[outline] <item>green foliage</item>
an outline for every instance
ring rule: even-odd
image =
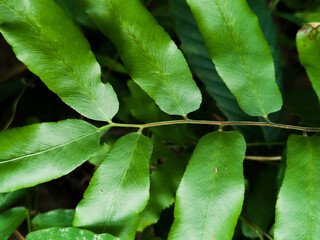
[[[155,166],[156,169],[151,172],[150,177],[150,198],[147,205],[143,211],[140,216],[140,221],[138,231],[142,231],[144,229],[148,226],[155,223],[159,220],[161,212],[172,205],[174,201],[176,192],[184,171],[184,162],[180,159],[175,156],[169,148],[164,145],[156,141],[154,148],[153,154],[153,158],[157,159],[160,158],[164,158],[165,162]]]
[[[71,240],[78,239],[80,235],[81,239],[90,240],[115,240],[119,239],[108,234],[100,234],[98,235],[86,230],[82,230],[74,228],[50,228],[48,229],[42,230],[30,233],[27,238],[27,240],[41,240],[45,239],[52,240],[60,239]]]
[[[197,21],[200,31],[203,35],[205,44],[212,59],[215,64],[217,71],[236,98],[243,111],[252,116],[267,116],[267,114],[280,110],[282,103],[280,92],[275,82],[275,76],[273,60],[267,43],[260,28],[257,17],[251,11],[245,0],[238,1],[218,0],[213,1],[209,0],[187,0],[188,3]],[[228,51],[223,50],[228,48]]]
[[[203,239],[231,239],[233,235],[234,229],[241,211],[244,193],[244,180],[242,166],[246,147],[245,142],[241,134],[237,132],[229,132],[225,133],[220,131],[208,134],[201,138],[190,160],[178,190],[175,208],[175,220],[170,234],[168,239],[194,239],[198,238]]]
[[[46,213],[40,214],[39,214],[32,219],[32,223],[35,227],[37,229],[43,229],[53,227],[72,227],[72,224],[74,216],[74,210],[57,209]]]
[[[140,133],[132,133],[122,137],[116,142],[103,162],[99,167],[92,179],[89,186],[84,194],[84,198],[79,204],[76,210],[74,222],[74,226],[84,226],[108,232],[124,239],[133,239],[139,222],[139,214],[144,208],[147,203],[149,195],[149,161],[152,151],[152,142]]]
[[[54,123],[47,123],[35,124],[19,128],[11,129],[3,131],[0,136],[0,192],[6,192],[16,190],[24,187],[28,187],[63,176],[82,164],[94,153],[99,149],[99,134],[96,127],[84,121],[72,119]]]
[[[0,32],[12,49],[21,67],[2,75],[2,51],[0,57],[0,122],[2,128],[0,134],[0,239],[9,239],[12,234],[30,240],[51,239],[118,240],[184,239],[220,240],[273,239],[278,240],[317,239],[320,234],[319,144],[320,110],[319,23],[306,23],[298,33],[295,24],[318,18],[320,1],[305,2],[301,0],[290,1],[240,0],[69,0],[0,0]],[[298,52],[292,47],[296,43]]]
[[[6,240],[9,239],[10,235],[17,229],[24,220],[26,217],[26,212],[27,210],[23,207],[17,207],[6,211],[6,212],[0,214],[0,239]]]
[[[27,193],[27,190],[25,189],[20,189],[20,190],[12,192],[2,193],[0,193],[0,211],[1,211],[5,209],[10,206],[10,205],[14,203],[21,198]]]
[[[320,168],[319,162],[320,156],[319,146],[320,142],[320,138],[317,136],[309,137],[303,136],[291,135],[288,140],[287,160],[286,158],[287,166],[286,172],[277,203],[275,231],[274,229],[276,239],[290,239],[294,240],[299,239],[317,239],[320,233],[319,224],[320,218],[319,220],[318,210],[320,207],[318,185],[319,187],[320,178],[318,173]]]
[[[185,116],[190,112],[197,110],[201,102],[201,97],[200,92],[193,80],[191,73],[183,56],[169,36],[146,9],[141,4],[138,0],[127,1],[123,0],[114,1],[110,0],[86,0],[84,1],[86,11],[92,18],[101,31],[116,45],[120,56],[127,68],[132,79],[153,98],[159,107],[165,112],[172,115],[180,115]]]
[[[320,73],[320,69],[319,65],[320,57],[319,58],[320,51],[319,42],[320,44],[319,23],[313,24],[305,24],[302,28],[297,34],[297,46],[299,53],[299,58],[301,63],[306,69],[306,71],[314,89],[317,94],[320,100],[320,85],[319,81]]]
[[[83,35],[65,15],[63,11],[52,1],[35,0],[32,4],[22,0],[0,0],[0,31],[9,43],[12,45],[18,59],[27,65],[30,70],[41,78],[41,80],[67,104],[85,116],[94,120],[109,121],[118,112],[118,103],[116,95],[109,84],[104,84],[100,82],[100,68],[94,56],[90,50],[89,44]]]

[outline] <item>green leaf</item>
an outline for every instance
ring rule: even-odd
[[[194,81],[185,59],[180,51],[164,30],[138,0],[120,0],[116,1],[108,0],[84,0],[84,5],[87,12],[99,28],[116,46],[119,52],[120,57],[127,68],[130,75],[135,82],[155,100],[160,109],[169,114],[186,116],[190,112],[197,110],[201,102],[201,94]]]
[[[101,73],[100,67],[95,58],[86,39],[80,31],[65,15],[58,5],[51,0],[35,0],[31,1],[17,0],[0,0],[0,31],[11,46],[12,45],[18,59],[27,65],[30,70],[41,78],[41,80],[67,104],[83,115],[94,120],[109,121],[109,123],[118,110],[118,101],[115,93],[110,84],[103,84],[100,80]]]
[[[319,80],[320,76],[320,68],[319,64],[320,58],[320,30],[319,23],[308,23],[303,25],[302,29],[298,31],[296,39],[297,47],[299,55],[300,64],[305,67],[307,74],[318,97],[320,100],[320,84]]]
[[[32,224],[36,226],[36,229],[41,229],[55,227],[72,227],[72,223],[74,216],[75,211],[74,210],[62,209],[56,209],[58,210],[53,210],[45,213],[39,214],[32,219]]]
[[[295,15],[296,17],[301,19],[302,22],[320,22],[320,8],[319,5],[316,9],[308,10],[301,12],[297,12]]]
[[[127,106],[129,106],[132,115],[137,119],[141,121],[148,122],[152,122],[174,120],[173,117],[162,112],[159,108],[149,96],[136,84],[131,80],[127,82],[127,84],[132,96],[127,96],[126,101]],[[189,125],[185,125],[173,126],[164,126],[160,128],[151,128],[150,131],[160,139],[167,141],[169,141],[184,147],[186,146],[195,139],[195,135]]]
[[[120,63],[113,59],[107,56],[100,55],[96,55],[97,59],[101,66],[104,67],[109,68],[116,72],[124,74],[128,74],[128,72],[126,68]]]
[[[0,193],[0,211],[4,210],[6,208],[17,201],[25,195],[28,191],[27,189],[19,189],[21,190],[5,193]]]
[[[273,22],[273,18],[272,13],[265,0],[247,0],[248,4],[253,12],[253,13],[257,15],[261,29],[268,44],[274,61],[275,74],[276,81],[281,91],[283,85],[282,82],[282,69],[280,63],[281,52],[279,46],[277,36],[277,28]],[[266,141],[279,141],[283,140],[284,132],[286,130],[279,128],[272,128],[262,127],[263,134]],[[269,115],[268,117],[271,122],[284,122],[284,113],[282,110],[275,113]],[[259,121],[265,121],[265,119],[259,118]]]
[[[99,149],[99,134],[96,127],[82,120],[73,120],[69,119],[55,123],[49,123],[35,124],[23,127],[6,130],[0,133],[0,192],[4,192],[13,191],[21,188],[33,186],[62,176],[70,172],[83,163],[93,154]]]
[[[287,165],[285,175],[282,186],[281,186],[276,208],[276,220],[274,233],[277,240],[286,240],[317,239],[320,235],[320,213],[320,204],[319,200],[320,196],[319,186],[320,182],[320,177],[319,173],[320,169],[320,137],[316,136],[310,137],[294,135],[291,135],[288,140],[287,147]]]
[[[80,239],[89,240],[119,240],[119,239],[111,235],[107,234],[95,234],[92,232],[85,230],[74,228],[49,228],[51,229],[47,229],[29,233],[27,236],[26,240],[59,240],[57,239],[70,240]]]
[[[237,221],[241,211],[244,195],[244,191],[243,162],[246,146],[244,139],[240,133],[236,132],[219,132],[221,131],[208,134],[201,138],[191,158],[178,189],[174,213],[175,219],[168,239],[176,240],[201,239],[220,239],[227,240],[232,238]]]
[[[131,94],[130,95],[126,97],[125,101],[128,106],[129,106],[131,114],[137,119],[144,122],[154,122],[158,121],[171,120],[170,116],[161,111],[157,105],[155,103],[137,84],[131,80],[127,81],[127,85],[129,89]]]
[[[280,110],[282,103],[281,94],[275,81],[275,73],[273,61],[268,45],[259,26],[258,18],[253,14],[245,0],[234,1],[220,0],[187,0],[190,7],[197,22],[207,48],[219,74],[230,90],[235,96],[239,104],[243,111],[252,116],[267,116],[267,114]]]
[[[19,227],[26,217],[26,212],[27,210],[23,207],[17,207],[6,211],[6,212],[0,214],[0,239],[3,240],[7,240],[15,230]]]
[[[102,144],[97,152],[92,156],[91,157],[89,160],[90,163],[94,165],[99,166],[105,159],[110,149],[110,145],[109,145],[105,143],[103,144]]]
[[[76,209],[74,224],[76,226],[89,228],[98,231],[108,232],[122,239],[134,239],[135,233],[139,223],[139,213],[143,210],[147,203],[149,196],[149,161],[152,151],[152,142],[140,133],[132,133],[124,136],[117,140],[111,149],[106,158],[96,171],[90,182],[89,186],[85,192],[83,200],[79,204]]]
[[[275,70],[276,81],[280,87],[281,89],[282,83],[282,73],[280,65],[280,51],[277,38],[277,29],[274,23],[273,22],[272,13],[270,9],[269,9],[265,0],[247,0],[248,4],[250,7],[253,13],[256,14],[259,20],[259,24],[266,40],[270,48],[271,53],[274,60]]]
[[[148,226],[158,221],[160,217],[161,212],[173,204],[175,198],[175,194],[183,174],[184,168],[184,161],[173,154],[173,153],[168,147],[156,140],[154,142],[154,153],[152,158],[156,161],[162,162],[161,164],[153,166],[155,168],[152,172],[150,178],[150,198],[146,207],[140,215],[140,223],[137,231],[141,231]]]
[[[222,80],[216,71],[210,56],[204,44],[203,39],[198,29],[197,24],[188,5],[187,5],[186,0],[170,0],[171,9],[175,22],[175,30],[182,43],[181,48],[188,58],[188,62],[195,73],[205,85],[208,92],[215,100],[219,109],[223,112],[230,121],[257,121],[257,118],[249,116],[242,111],[233,95]],[[253,127],[237,126],[235,127],[242,132],[247,140],[252,141],[256,141],[256,139],[263,139],[263,134],[261,129]]]

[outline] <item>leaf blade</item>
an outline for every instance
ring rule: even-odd
[[[236,121],[240,120],[245,121],[257,121],[257,118],[246,115],[239,106],[236,99],[225,84],[218,74],[203,41],[203,38],[200,33],[197,24],[187,3],[186,0],[170,0],[171,9],[175,22],[175,30],[182,43],[181,47],[188,60],[190,66],[198,77],[205,85],[209,95],[215,99],[218,107],[230,121]],[[240,130],[247,140],[252,141],[262,137],[262,133],[260,129],[251,127],[240,126],[236,126],[236,129]]]
[[[46,239],[50,240],[60,239],[71,240],[78,239],[80,235],[82,239],[91,240],[119,240],[119,239],[115,237],[108,234],[95,234],[92,232],[85,230],[74,228],[48,228],[50,229],[46,229],[29,233],[27,236],[26,240],[41,240]]]
[[[241,108],[250,116],[267,116],[267,114],[280,110],[282,103],[281,94],[275,82],[275,72],[272,57],[267,43],[260,28],[257,17],[253,14],[245,1],[243,0],[237,2],[225,0],[203,0],[199,1],[195,0],[187,0],[190,7],[197,22],[207,48],[219,74],[228,87],[235,96]]]
[[[31,2],[19,0],[0,0],[0,30],[3,35],[10,45],[12,45],[18,59],[27,65],[30,70],[41,78],[51,91],[55,92],[64,102],[86,117],[96,120],[106,121],[110,122],[112,118],[118,111],[118,101],[115,93],[109,84],[103,84],[100,80],[101,73],[99,64],[97,63],[88,43],[83,35],[65,15],[63,11],[51,0],[46,1],[36,0]]]
[[[319,160],[320,153],[319,149],[320,139],[318,136],[308,137],[305,136],[291,135],[288,140],[287,151],[287,165],[284,179],[279,194],[276,207],[276,220],[274,233],[276,239],[293,239],[315,239],[320,235],[319,224],[320,220],[319,215],[320,204],[319,203],[319,193],[318,184],[320,180],[318,173],[320,169]]]
[[[17,201],[25,195],[28,191],[27,189],[19,189],[21,190],[5,193],[0,193],[0,211],[4,210],[5,209],[9,206]]]
[[[74,216],[74,212],[76,212],[72,209],[57,209],[48,212],[39,214],[35,216],[32,220],[32,224],[35,225],[38,230],[47,228],[56,227],[72,227],[72,223]]]
[[[79,120],[70,119],[54,123],[49,123],[35,124],[23,127],[2,131],[0,134],[0,192],[7,192],[34,185],[60,177],[68,173],[86,161],[99,147],[99,134],[96,127],[86,122]]]
[[[115,44],[119,52],[120,57],[126,66],[133,80],[153,98],[162,111],[172,115],[180,115],[185,116],[189,113],[198,109],[201,102],[201,94],[192,78],[191,73],[183,56],[169,36],[146,9],[142,5],[138,0],[128,1],[122,0],[118,1],[90,0],[84,0],[85,8],[88,14],[93,20],[101,31]]]
[[[308,23],[303,25],[301,29],[297,32],[296,41],[298,52],[299,59],[301,64],[306,70],[308,76],[317,95],[320,101],[320,86],[319,82],[320,70],[318,62],[320,61],[320,56],[319,58],[320,51],[319,42],[320,44],[319,23]]]
[[[7,240],[14,231],[19,227],[26,217],[26,209],[23,207],[17,207],[6,211],[6,212],[0,214],[0,239]]]
[[[125,239],[133,239],[139,222],[139,214],[144,208],[149,197],[149,160],[152,150],[152,142],[140,133],[131,133],[120,138],[112,147],[107,157],[101,164],[91,180],[82,200],[77,206],[74,221],[74,225],[79,227],[84,226],[101,231],[106,231],[118,237]],[[130,199],[130,204],[127,203],[128,199]]]
[[[168,239],[176,240],[183,239],[232,239],[232,237],[237,220],[240,214],[244,196],[244,179],[242,171],[242,164],[244,157],[246,147],[245,142],[241,134],[237,132],[217,132],[208,134],[201,138],[191,158],[178,189],[175,208],[175,219]]]

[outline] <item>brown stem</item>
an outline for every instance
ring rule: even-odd
[[[307,127],[290,125],[268,122],[262,122],[240,121],[218,121],[198,120],[185,119],[183,120],[177,120],[157,122],[152,123],[140,124],[132,124],[116,123],[112,123],[108,125],[101,128],[99,129],[102,130],[105,128],[110,127],[110,125],[113,127],[117,127],[140,128],[146,128],[164,126],[182,124],[192,124],[205,125],[228,126],[254,126],[271,127],[295,130],[306,132],[320,132],[320,128],[312,127]]]
[[[247,160],[260,161],[280,161],[282,159],[281,156],[245,156],[246,161]]]

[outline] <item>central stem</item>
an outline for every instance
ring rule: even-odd
[[[98,130],[102,130],[106,128],[113,127],[117,127],[138,128],[142,129],[146,128],[164,126],[182,124],[187,124],[208,125],[214,125],[222,127],[225,126],[258,126],[271,127],[287,129],[293,130],[297,130],[305,132],[320,132],[320,128],[307,127],[290,125],[276,123],[268,122],[262,122],[240,121],[219,121],[197,120],[185,119],[183,120],[176,120],[156,122],[153,123],[139,124],[113,123],[110,124],[102,127]]]

